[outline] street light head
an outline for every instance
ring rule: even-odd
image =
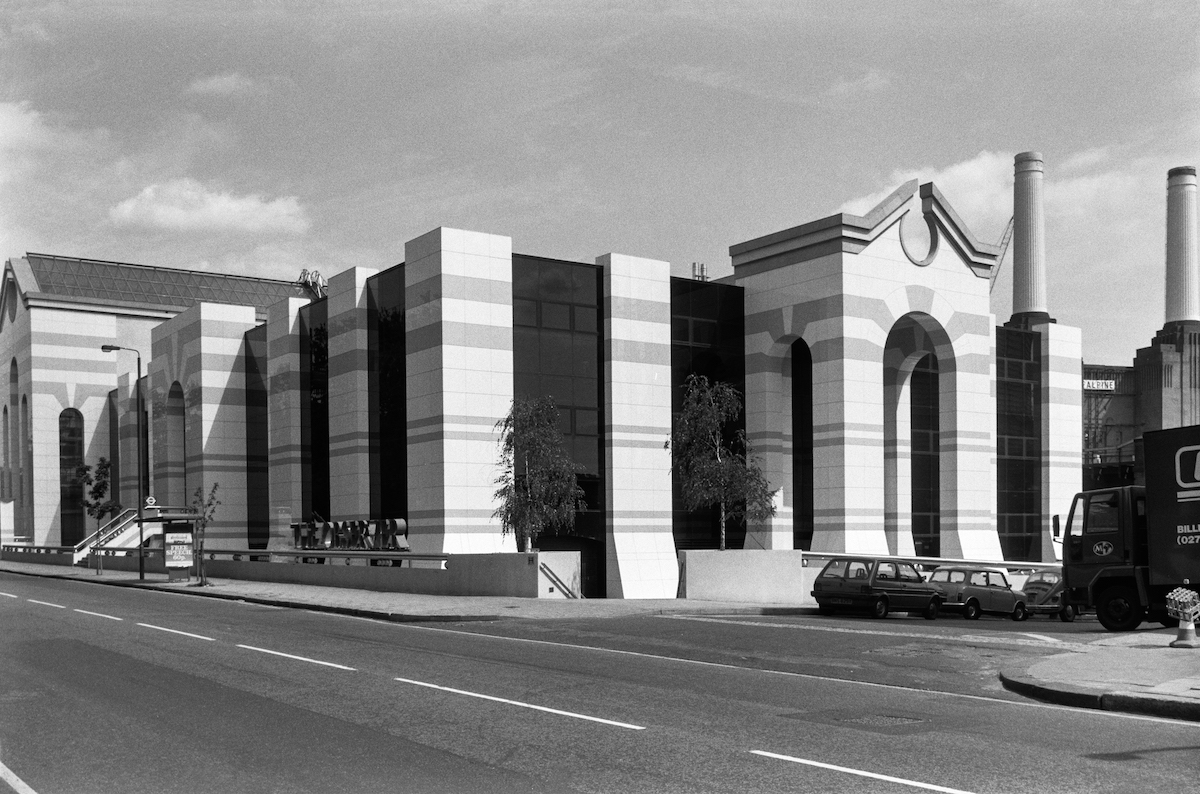
[[[114,352],[122,349],[121,347],[114,345],[109,344],[101,345],[101,350],[104,352]]]

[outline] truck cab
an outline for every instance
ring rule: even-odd
[[[1069,603],[1079,608],[1095,607],[1100,622],[1109,630],[1126,631],[1136,628],[1146,618],[1149,607],[1157,601],[1148,586],[1147,521],[1145,488],[1138,485],[1084,492],[1076,495],[1067,519],[1063,548],[1063,567]],[[1156,610],[1152,617],[1159,619]]]

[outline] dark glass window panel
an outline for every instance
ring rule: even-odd
[[[577,377],[573,379],[573,405],[589,408],[594,408],[598,406],[599,390],[598,386],[599,382],[597,378],[581,378]]]
[[[571,413],[570,409],[563,408],[559,407],[558,425],[559,431],[566,437],[571,436]]]
[[[531,262],[520,257],[513,256],[513,295],[525,298],[536,299],[539,295],[539,265],[535,262]]]
[[[570,356],[572,355],[571,337],[569,333],[546,331],[542,331],[539,335],[540,367],[542,372],[569,372],[571,368]]]
[[[527,398],[535,398],[543,394],[541,383],[541,377],[536,373],[518,371],[514,373],[514,391],[516,396]]]
[[[514,361],[514,370],[517,372],[536,373],[540,371],[540,336],[538,330],[531,328],[517,327],[513,329],[514,347],[513,351]]]
[[[578,332],[594,333],[598,332],[598,316],[596,308],[588,306],[576,306],[573,308],[574,314],[574,329]]]
[[[563,304],[550,303],[542,301],[541,306],[541,327],[550,329],[570,330],[570,306]]]
[[[571,404],[573,383],[571,378],[564,376],[542,375],[541,380],[543,394],[552,397],[561,412],[567,412],[565,407]]]
[[[575,414],[575,433],[578,435],[598,435],[599,431],[598,411],[594,410],[580,408],[576,408],[574,412]]]
[[[571,266],[564,263],[540,262],[539,267],[540,271],[538,297],[544,301],[570,302],[572,297],[572,287]]]
[[[537,301],[526,299],[514,298],[513,304],[514,308],[514,325],[519,326],[537,326]]]
[[[692,342],[696,344],[707,345],[714,345],[719,341],[718,328],[716,321],[693,320],[692,325]]]
[[[685,317],[672,317],[672,342],[690,342],[690,320]]]
[[[573,302],[590,306],[598,306],[598,292],[599,268],[583,265],[575,265],[571,267],[572,283],[572,298]]]
[[[581,377],[593,377],[597,371],[597,357],[598,349],[596,337],[589,335],[574,335],[572,343],[573,350],[572,369],[574,375]]]
[[[584,467],[586,473],[595,474],[599,473],[599,442],[595,437],[579,436],[572,439],[572,459],[578,464]]]

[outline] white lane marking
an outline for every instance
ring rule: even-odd
[[[1,592],[0,591],[0,596],[3,596],[11,598],[18,598],[18,596],[12,594]]]
[[[1177,727],[1200,728],[1200,722],[1173,719],[1036,702],[1027,700],[1009,700],[1000,698],[869,682],[826,676],[768,669],[753,668],[725,663],[713,662],[593,646],[578,645],[526,638],[512,637],[406,623],[375,621],[382,624],[398,628],[527,643],[578,650],[608,653],[751,673],[758,673],[832,683],[836,683],[891,690],[917,695],[964,699],[1017,707],[1067,711],[1090,716],[1105,716],[1113,718],[1167,724]]]
[[[84,614],[108,619],[116,621],[122,621],[123,618],[108,615],[75,608],[74,611]]]
[[[136,625],[157,630],[185,636],[208,641],[215,641],[213,638],[191,633],[143,623],[138,623]]]
[[[1021,632],[1026,636],[1052,643],[1063,643],[1061,639],[1045,635],[1027,632]]]
[[[948,643],[978,643],[1042,647],[1045,643],[1008,635],[949,635],[926,632],[909,631],[905,632],[877,629],[853,628],[819,625],[808,623],[783,623],[737,620],[735,619],[679,615],[656,615],[661,619],[667,619],[744,626],[777,628],[857,635],[864,635],[931,640]],[[1091,645],[1044,638],[1061,649],[1084,652],[1091,649]]]
[[[805,759],[763,751],[752,750],[751,753],[764,757],[787,761],[860,776],[948,794],[973,794],[968,791],[919,782],[901,778]]]
[[[644,730],[644,727],[572,712],[564,711],[547,707],[497,697],[404,678],[395,678],[394,680],[414,685],[457,694],[554,714],[635,730]]]
[[[40,601],[32,599],[27,599],[28,603],[32,603],[57,608],[63,609],[67,608],[65,606],[48,602]]]
[[[0,763],[0,780],[6,784],[17,794],[37,794],[37,792],[29,786],[7,767],[2,763]]]
[[[253,646],[238,644],[237,647],[245,649],[310,663],[349,671],[356,671],[355,668],[305,657],[293,655],[289,654]]]

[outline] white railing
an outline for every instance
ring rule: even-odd
[[[132,523],[136,521],[137,513],[135,509],[127,509],[122,512],[74,546],[73,563],[77,564],[87,557],[93,548],[107,542],[125,529]]]

